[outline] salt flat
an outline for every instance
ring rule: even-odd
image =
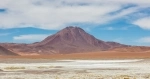
[[[150,79],[150,59],[135,59],[111,60],[58,60],[42,59],[5,59],[5,60],[0,62],[0,70],[1,68],[0,75],[0,79]],[[5,61],[8,61],[7,63],[3,62]],[[8,60],[12,60],[10,61]]]

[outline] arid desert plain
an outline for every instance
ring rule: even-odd
[[[87,60],[78,60],[76,59],[72,60],[66,59],[68,60],[63,60],[41,59],[31,59],[21,58],[23,59],[17,58],[15,59],[9,58],[5,59],[1,59],[0,62],[0,79],[150,79],[150,59],[109,59],[105,59]]]

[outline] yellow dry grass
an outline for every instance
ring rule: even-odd
[[[17,67],[11,66],[13,67],[6,67],[3,69],[10,70],[19,70],[17,69],[21,70],[19,69],[25,69],[25,67]]]

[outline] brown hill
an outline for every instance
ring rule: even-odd
[[[67,53],[76,53],[87,52],[102,51],[111,49],[121,47],[127,47],[127,45],[120,44],[115,42],[105,42],[101,40],[97,39],[93,36],[87,33],[82,29],[78,27],[67,27],[53,35],[50,36],[43,40],[43,41],[31,44],[19,44],[11,43],[0,44],[7,48],[12,50],[13,51],[21,53],[26,53],[26,54],[30,53],[47,54],[51,54],[58,53],[62,54]]]
[[[150,47],[142,46],[129,46],[131,47],[126,47],[116,48],[109,51],[123,52],[121,53],[126,52],[139,53],[150,53]]]
[[[16,55],[17,57],[17,54],[12,52],[1,46],[0,47],[0,56],[9,55]]]

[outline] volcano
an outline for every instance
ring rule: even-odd
[[[47,54],[61,54],[76,53],[87,52],[104,51],[115,48],[124,47],[128,46],[119,43],[113,42],[106,42],[98,39],[84,31],[82,28],[78,27],[74,27],[70,26],[71,27],[67,27],[61,30],[55,34],[47,37],[47,38],[40,42],[35,43],[31,44],[2,44],[6,47],[12,50],[13,51],[17,52],[30,53]]]

